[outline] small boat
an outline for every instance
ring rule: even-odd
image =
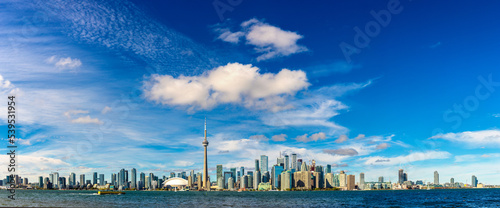
[[[98,195],[118,195],[125,194],[125,192],[119,191],[98,191]]]

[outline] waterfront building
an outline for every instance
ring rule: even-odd
[[[305,161],[304,163],[301,164],[301,169],[302,171],[295,172],[293,176],[294,181],[293,186],[294,187],[298,189],[307,190],[311,189],[312,188],[311,179],[311,172],[307,170]]]
[[[285,162],[284,170],[289,170],[289,156],[285,154],[284,157],[284,164]]]
[[[81,174],[80,177],[80,186],[84,186],[85,184],[85,174]],[[44,183],[45,185],[45,182]]]
[[[474,175],[472,175],[471,186],[473,187],[477,187],[478,183],[477,177]]]
[[[218,183],[219,179],[219,178],[223,178],[223,165],[220,164],[216,166],[216,172],[217,170],[216,175],[216,179]]]
[[[38,186],[39,188],[43,188],[44,180],[43,182],[43,177],[41,176],[39,176],[39,182],[38,180],[39,185]]]
[[[277,165],[273,166],[272,178],[273,176],[271,183],[274,186],[272,187],[278,189],[280,184],[279,181],[279,177],[280,175],[284,170],[283,166]]]
[[[297,154],[293,153],[291,157],[292,161],[291,169],[295,169],[293,170],[298,171],[297,162]]]
[[[261,180],[261,176],[260,171],[256,171],[253,177],[254,177],[253,182],[253,187],[254,189],[258,189],[258,185],[260,184]]]
[[[270,172],[266,171],[264,173],[263,171],[261,178],[262,178],[261,182],[265,182],[263,183],[269,182],[270,178],[269,173]]]
[[[131,171],[131,188],[133,189],[137,189],[137,180],[136,175],[137,177],[137,172],[135,168],[132,168]]]
[[[146,181],[145,185],[145,189],[150,189],[151,185],[151,180],[150,176],[145,176],[145,181]]]
[[[335,187],[334,182],[334,174],[332,173],[326,173],[325,176],[325,180],[324,185],[325,183],[325,188],[331,188]]]
[[[439,185],[439,176],[438,171],[435,171],[434,174],[434,183],[435,185]]]
[[[228,186],[229,178],[233,178],[233,176],[232,172],[224,172],[224,179],[225,185],[224,183],[224,188],[226,189],[230,188]]]
[[[298,159],[297,162],[297,170],[295,171],[303,171],[301,170],[302,166],[302,161],[303,163],[302,159]]]
[[[331,168],[331,165],[329,164],[327,164],[325,171],[326,175],[327,174],[332,172]]]
[[[360,173],[360,178],[359,187],[360,185],[359,189],[364,190],[365,187],[363,186],[365,186],[364,173]]]
[[[292,174],[290,170],[284,171],[286,172],[281,173],[281,189],[282,191],[291,190],[293,183],[292,178]]]
[[[254,180],[253,173],[250,171],[249,170],[247,175],[246,175],[248,179],[246,180],[248,181],[247,186],[249,188],[253,188],[253,178]],[[253,174],[250,174],[251,173]]]
[[[203,188],[202,174],[200,173],[198,173],[197,176],[197,184],[198,190],[202,190]]]
[[[230,170],[232,173],[233,181],[236,181],[237,173],[237,172],[236,168],[231,168]]]
[[[104,182],[104,174],[99,174],[99,185],[104,186],[105,185]]]
[[[52,181],[54,188],[59,188],[59,174],[58,172],[54,172],[53,175],[53,181]]]
[[[451,177],[450,182],[451,187],[455,187],[455,185],[454,178],[452,178]]]
[[[233,177],[230,177],[228,180],[228,189],[230,190],[234,190],[234,181]]]
[[[243,175],[242,177],[241,175],[240,187],[241,189],[245,189],[248,188],[248,177],[247,175]]]
[[[265,182],[261,182],[260,184],[259,182],[258,189],[260,191],[268,191],[272,189],[272,187],[270,183],[269,182],[263,183]]]
[[[405,181],[404,178],[404,174],[403,170],[404,171],[403,169],[399,169],[398,174],[398,183],[401,184]]]
[[[347,177],[344,171],[341,171],[338,178],[339,178],[339,187],[344,189],[347,188]]]
[[[244,167],[242,167],[244,166],[240,167],[240,172],[241,176],[244,176],[245,174]]]
[[[74,186],[76,185],[76,174],[72,172],[70,175],[69,179],[70,181],[69,185]]]
[[[315,171],[313,172],[312,173],[313,183],[312,181],[313,187],[312,187],[313,189],[317,188],[321,188],[320,180],[321,182],[320,172]]]
[[[93,172],[93,174],[92,185],[97,184],[98,179],[98,175],[97,172]]]
[[[140,175],[140,179],[139,179],[141,183],[140,187],[138,188],[143,189],[144,189],[146,184],[146,182],[145,173],[141,172]]]
[[[261,155],[261,161],[260,159],[261,165],[260,171],[263,173],[268,171],[268,156],[264,155]]]
[[[347,187],[346,185],[347,190],[354,190],[355,188],[355,175],[348,175],[347,178]]]
[[[225,185],[224,184],[224,178],[222,177],[218,177],[217,180],[217,190],[223,190]]]
[[[378,180],[378,182],[383,183],[384,181],[384,177],[382,176],[380,176]]]

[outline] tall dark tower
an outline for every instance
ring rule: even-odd
[[[202,143],[202,144],[204,147],[204,161],[203,178],[203,186],[205,190],[209,190],[210,188],[210,183],[208,180],[208,173],[207,156],[207,148],[209,143],[207,140],[207,133],[206,120],[206,116],[205,119],[205,123],[204,136],[204,140]]]

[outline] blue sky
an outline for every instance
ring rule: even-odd
[[[474,173],[482,183],[499,184],[500,138],[499,81],[500,29],[494,23],[500,16],[496,10],[498,3],[493,1],[479,5],[471,1],[343,1],[309,3],[296,1],[218,1],[201,2],[137,1],[89,1],[84,4],[71,1],[4,1],[0,10],[0,82],[2,97],[12,94],[18,96],[19,155],[20,174],[31,179],[55,171],[63,175],[97,172],[107,174],[135,167],[141,172],[165,175],[172,171],[191,170],[200,171],[202,167],[203,118],[207,116],[209,137],[209,165],[214,176],[215,164],[223,164],[225,168],[244,166],[251,171],[254,160],[263,154],[269,155],[269,164],[273,164],[279,152],[296,153],[307,162],[313,159],[320,165],[333,164],[335,171],[345,170],[356,175],[364,171],[368,181],[384,176],[388,180],[396,181],[397,169],[405,168],[411,180],[432,181],[435,169],[440,173],[441,181],[469,181]],[[6,130],[6,112],[1,110],[1,129]]]

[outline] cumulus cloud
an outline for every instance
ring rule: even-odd
[[[274,135],[272,138],[273,141],[286,141],[287,135],[285,134],[280,134],[278,135]]]
[[[348,140],[348,137],[345,135],[340,135],[339,138],[334,141],[336,143],[340,143],[344,142]]]
[[[216,38],[223,41],[236,44],[237,43],[239,43],[241,37],[244,36],[244,33],[240,31],[232,33],[229,29],[225,28],[217,28],[216,31],[217,32],[221,34]]]
[[[218,39],[227,42],[234,43],[238,43],[240,38],[243,37],[246,39],[246,44],[254,46],[254,50],[262,55],[257,57],[257,61],[267,60],[273,58],[287,56],[309,50],[304,46],[296,44],[298,40],[304,37],[295,32],[287,31],[275,26],[270,25],[254,18],[242,23],[241,26],[242,31],[232,32],[226,28],[216,28],[215,32],[219,33]]]
[[[254,136],[250,136],[249,139],[256,140],[264,141],[268,141],[269,139],[264,135],[252,135]]]
[[[382,144],[378,144],[376,147],[376,149],[387,149],[390,145],[387,143],[380,143]]]
[[[431,139],[442,139],[447,140],[452,142],[456,142],[464,144],[468,147],[474,148],[487,146],[488,147],[500,147],[500,130],[483,130],[479,131],[469,131],[458,133],[453,133],[439,134],[430,138]]]
[[[358,140],[366,138],[365,137],[365,135],[363,134],[357,134],[359,135],[355,138],[353,139]]]
[[[355,149],[351,148],[341,148],[339,149],[324,149],[323,152],[326,153],[334,155],[350,156],[354,156],[358,155],[358,153]]]
[[[258,68],[249,64],[245,65],[238,63],[230,63],[226,65],[218,67],[199,76],[179,76],[177,79],[169,75],[154,75],[150,80],[145,82],[145,94],[148,99],[168,105],[189,106],[190,110],[205,109],[210,109],[220,104],[230,103],[241,104],[248,108],[265,109],[272,111],[277,111],[292,107],[285,104],[286,97],[295,95],[297,91],[307,88],[310,85],[304,72],[299,70],[293,71],[287,69],[283,69],[276,74],[268,73],[261,74]]]
[[[308,136],[308,134],[301,135],[296,137],[295,139],[296,141],[305,142],[315,141],[322,140],[326,139],[326,137],[325,133],[321,132],[313,134],[310,136]]]
[[[64,69],[71,69],[79,67],[83,64],[82,63],[79,59],[75,58],[68,57],[64,58],[60,58],[54,55],[46,59],[46,63],[50,64],[54,64],[57,68]]]
[[[429,160],[434,159],[444,159],[448,158],[452,155],[451,154],[445,151],[428,151],[424,152],[416,152],[401,156],[393,157],[387,157],[375,156],[363,158],[360,160],[365,161],[364,164],[367,165],[395,165],[414,162],[417,161]]]
[[[102,124],[103,122],[96,118],[91,118],[88,114],[87,116],[81,117],[80,117],[76,119],[71,120],[72,123],[87,124]]]

